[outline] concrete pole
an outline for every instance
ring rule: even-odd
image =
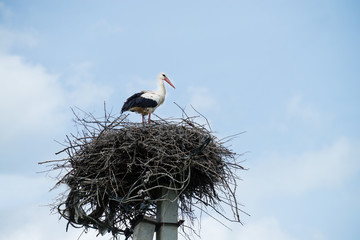
[[[170,190],[166,188],[161,188],[161,194],[166,200],[159,202],[157,206],[157,220],[158,228],[156,236],[156,240],[178,240],[178,207],[177,194],[175,190]]]
[[[145,216],[144,217],[136,226],[135,225],[133,236],[133,240],[153,240],[153,236],[155,231],[156,224],[156,220],[152,218]]]

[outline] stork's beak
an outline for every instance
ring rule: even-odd
[[[170,80],[166,77],[163,79],[171,86],[175,89],[174,85],[172,84]]]

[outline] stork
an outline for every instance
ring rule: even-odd
[[[136,93],[128,98],[124,104],[122,108],[121,113],[128,111],[136,112],[142,115],[142,122],[145,123],[145,115],[148,115],[148,123],[150,124],[151,113],[153,113],[157,107],[164,103],[166,92],[164,82],[165,81],[171,86],[175,89],[175,88],[171,81],[167,77],[165,73],[160,73],[158,76],[158,81],[159,89],[155,91],[143,91]]]

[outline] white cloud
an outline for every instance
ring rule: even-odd
[[[58,108],[65,101],[65,95],[58,81],[58,76],[47,73],[45,69],[40,65],[35,65],[27,63],[22,57],[16,56],[12,56],[5,54],[0,54],[0,81],[1,85],[0,92],[0,107],[2,114],[0,121],[2,132],[2,138],[6,139],[15,137],[20,134],[37,131],[42,134],[42,130],[53,128],[58,124],[61,119],[62,115]]]
[[[43,175],[31,176],[27,176],[16,174],[0,174],[0,215],[3,217],[0,219],[1,231],[0,239],[6,239],[21,240],[25,239],[32,240],[44,240],[51,239],[55,240],[66,239],[77,239],[81,233],[81,230],[70,228],[69,232],[65,232],[66,220],[58,221],[58,215],[50,214],[50,207],[48,205],[54,200],[50,198],[56,198],[57,191],[51,192],[47,192],[53,187],[54,183],[49,177]],[[89,234],[80,239],[86,240],[96,239],[95,232]]]
[[[90,233],[81,235],[83,229],[75,229],[70,226],[68,232],[66,232],[66,221],[62,219],[63,220],[58,221],[58,216],[50,214],[48,207],[45,207],[33,205],[27,205],[20,208],[15,209],[10,209],[10,211],[2,212],[2,216],[8,216],[7,221],[2,224],[0,240],[10,239],[15,240],[46,240],[50,239],[55,240],[70,240],[79,239],[80,234],[82,240],[92,240],[99,239],[94,231],[90,231]],[[106,235],[103,239],[109,239],[111,235]]]
[[[0,196],[0,210],[2,210],[23,205],[25,203],[36,202],[40,199],[49,193],[45,190],[49,190],[55,182],[49,181],[49,177],[39,176],[35,177],[22,175],[18,174],[0,174],[0,187],[1,191]]]
[[[30,34],[23,31],[18,31],[14,29],[10,29],[6,28],[1,25],[0,26],[0,53],[2,52],[6,52],[14,46],[31,47],[35,47],[38,43],[38,42],[36,38]],[[0,17],[4,20],[11,20],[13,14],[10,8],[8,8],[4,2],[0,2]]]
[[[246,194],[250,194],[257,199],[261,199],[265,196],[275,197],[284,194],[299,195],[316,189],[327,188],[340,187],[347,179],[360,170],[360,163],[357,158],[360,154],[360,143],[341,136],[332,144],[324,147],[320,149],[303,153],[296,156],[283,156],[279,155],[268,158],[266,162],[251,169],[252,174],[247,176]]]
[[[272,217],[267,217],[251,221],[243,226],[238,224],[225,224],[231,228],[229,230],[216,221],[209,217],[207,217],[202,220],[201,225],[201,231],[200,233],[201,239],[212,240],[224,239],[247,240],[257,240],[261,239],[272,240],[291,240],[295,239],[288,234],[283,227],[276,218]],[[184,239],[180,238],[182,240]]]
[[[197,110],[201,112],[203,112],[211,110],[217,107],[216,100],[214,96],[210,91],[210,90],[204,87],[197,87],[191,86],[188,88],[188,92],[192,95],[190,95],[190,104]]]
[[[13,140],[20,136],[31,134],[43,135],[44,134],[51,134],[58,130],[63,128],[70,119],[70,114],[69,107],[77,106],[84,109],[95,104],[101,105],[114,91],[110,88],[94,81],[91,72],[92,67],[91,63],[87,62],[72,65],[72,70],[69,75],[49,73],[43,65],[30,63],[24,57],[12,55],[6,52],[14,45],[18,45],[18,42],[25,42],[32,43],[32,37],[26,38],[22,33],[14,34],[0,26],[0,50],[0,71],[0,109],[2,113],[0,120],[0,127],[1,133],[0,142],[5,143]]]
[[[11,30],[4,28],[0,25],[0,52],[7,52],[10,48],[14,46],[14,45],[19,46],[29,47],[29,48],[37,46],[38,42],[37,39],[30,34],[24,32],[20,32],[15,30]]]
[[[2,2],[0,2],[0,14],[3,18],[7,19],[11,17],[13,14],[11,10]]]
[[[254,221],[246,225],[241,229],[237,232],[233,239],[244,240],[257,240],[261,239],[272,240],[291,240],[296,239],[287,234],[286,232],[281,225],[277,219],[272,217],[268,217],[270,218],[263,218],[256,221]]]
[[[313,109],[310,105],[306,105],[300,95],[296,95],[291,99],[287,105],[287,113],[289,117],[296,118],[300,120],[305,123],[315,124],[315,125],[319,124],[322,120],[321,116],[319,112]]]
[[[327,239],[323,233],[321,232],[317,232],[313,234],[312,233],[311,239],[316,240],[325,240]]]
[[[71,64],[71,72],[70,76],[66,80],[67,86],[69,87],[67,91],[68,97],[68,103],[72,106],[78,106],[81,108],[87,107],[97,103],[102,103],[115,91],[106,85],[102,85],[94,81],[92,72],[92,63],[88,61],[84,61],[76,64]]]
[[[108,33],[112,35],[114,34],[118,34],[123,32],[123,27],[119,25],[116,24],[116,22],[110,21],[109,20],[104,18],[97,21],[94,26],[96,28],[96,32],[105,31],[105,33]]]

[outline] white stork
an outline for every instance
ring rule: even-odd
[[[159,89],[155,91],[142,91],[131,96],[127,99],[122,108],[121,113],[128,111],[136,112],[142,114],[142,122],[145,123],[145,119],[144,116],[148,114],[148,122],[150,125],[150,119],[151,115],[155,110],[158,107],[164,102],[166,93],[164,82],[165,81],[174,88],[175,88],[171,82],[167,77],[165,73],[160,73],[158,76],[158,81]]]

